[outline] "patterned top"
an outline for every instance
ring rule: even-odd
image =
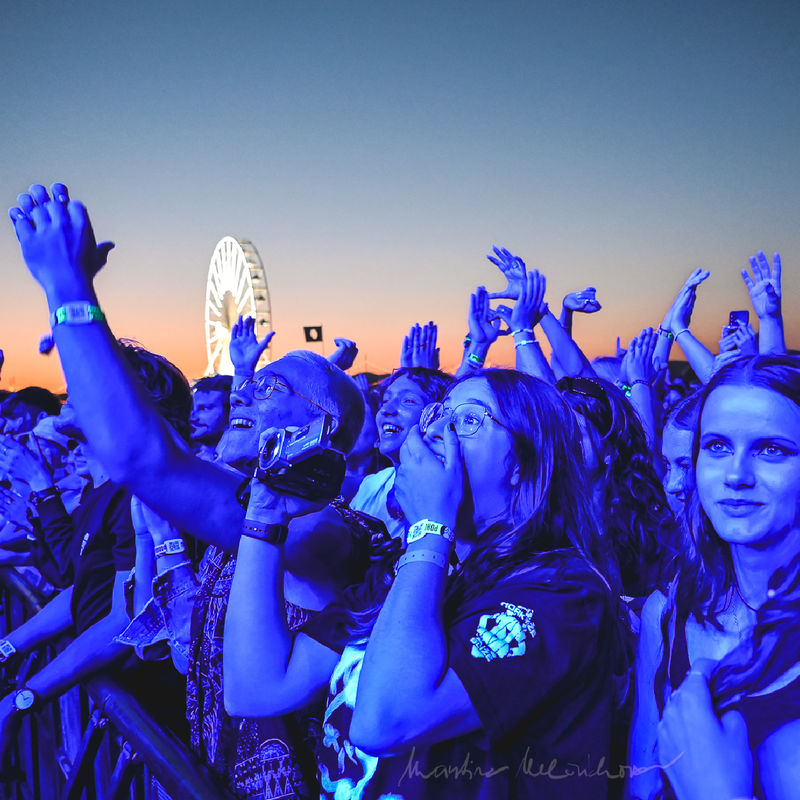
[[[187,715],[190,725],[192,748],[238,797],[248,800],[298,800],[317,796],[315,752],[321,733],[321,708],[314,706],[294,713],[272,718],[232,718],[224,711],[223,688],[223,634],[225,615],[236,562],[235,556],[212,547],[206,558],[193,611],[189,671],[187,677]],[[315,613],[286,601],[288,629],[295,630],[311,618]]]

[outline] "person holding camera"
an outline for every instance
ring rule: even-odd
[[[316,419],[322,410],[334,419],[330,446],[346,455],[358,435],[363,421],[363,398],[351,378],[322,357],[303,351],[292,352],[237,385],[232,393],[229,424],[217,447],[218,462],[212,463],[196,457],[173,436],[119,350],[98,301],[93,282],[114,244],[107,242],[97,245],[85,206],[70,199],[66,185],[54,183],[51,194],[39,184],[20,196],[10,214],[28,270],[43,288],[50,308],[53,333],[72,400],[83,424],[85,436],[113,482],[125,487],[152,511],[178,529],[216,547],[195,604],[187,692],[192,745],[206,762],[244,797],[263,797],[274,779],[280,781],[287,797],[308,796],[314,789],[281,777],[302,773],[295,752],[298,747],[311,748],[297,728],[280,736],[272,763],[267,754],[254,760],[277,765],[278,773],[252,776],[253,754],[268,742],[252,737],[245,755],[240,749],[239,724],[226,717],[222,704],[222,622],[244,514],[236,493],[255,467],[260,434],[268,428],[300,427]],[[336,526],[320,524],[298,540],[292,593],[298,605],[312,611],[328,603],[332,589],[348,577],[329,555],[341,531]]]
[[[285,714],[328,691],[318,772],[323,797],[510,797],[515,796],[605,798],[612,717],[628,675],[617,586],[610,586],[603,573],[616,574],[603,560],[599,526],[582,463],[578,423],[553,386],[518,372],[491,369],[457,382],[440,403],[431,404],[406,439],[395,484],[398,502],[410,524],[405,554],[377,561],[363,584],[294,633],[288,628],[282,595],[286,523],[309,510],[309,504],[254,486],[245,524],[254,530],[242,540],[227,613],[224,650],[226,670],[237,669],[237,681],[225,682],[225,705],[233,714]]]

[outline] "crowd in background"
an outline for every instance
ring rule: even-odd
[[[185,742],[219,782],[241,798],[667,798],[717,800],[800,798],[800,358],[787,352],[782,319],[780,257],[758,252],[741,272],[754,313],[732,312],[714,354],[691,333],[692,313],[708,271],[692,271],[661,319],[612,355],[588,360],[572,335],[573,315],[601,311],[594,287],[572,292],[551,310],[544,274],[502,247],[487,256],[500,272],[497,292],[479,286],[469,298],[462,363],[454,376],[440,370],[436,324],[413,325],[401,344],[398,368],[382,379],[350,374],[357,343],[341,338],[330,358],[297,350],[261,367],[272,334],[259,341],[254,320],[240,318],[231,331],[230,355],[236,374],[188,381],[169,360],[112,335],[93,284],[113,244],[97,244],[85,207],[56,184],[32,187],[9,212],[26,266],[45,294],[68,391],[63,398],[36,386],[3,393],[0,411],[0,564],[14,568],[50,593],[45,608],[0,639],[0,659],[8,692],[0,700],[0,741],[5,771],[14,760],[14,733],[20,721],[98,669],[112,670],[163,727]],[[16,678],[23,656],[66,634],[70,643],[34,673]],[[504,334],[514,339],[515,367],[487,368],[490,347]],[[686,362],[670,359],[677,344]]]

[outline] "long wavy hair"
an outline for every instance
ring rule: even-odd
[[[570,407],[587,421],[589,433],[593,438],[599,461],[606,465],[594,478],[600,485],[602,528],[616,556],[625,593],[632,596],[647,596],[654,588],[665,587],[671,577],[678,538],[677,526],[668,505],[662,483],[655,470],[652,453],[643,428],[631,404],[616,386],[600,379],[568,378],[558,382],[557,386]]]
[[[477,376],[469,376],[457,381],[485,380],[496,397],[503,416],[503,424],[511,434],[513,452],[519,464],[520,478],[517,486],[509,486],[508,519],[494,524],[479,536],[477,544],[448,580],[445,601],[445,620],[452,620],[459,607],[471,599],[484,593],[504,578],[538,562],[547,561],[554,551],[569,549],[585,561],[605,582],[616,597],[620,587],[617,567],[601,533],[601,526],[589,493],[576,419],[557,391],[545,382],[513,370],[487,368]],[[342,607],[341,632],[347,641],[362,641],[368,636],[393,580],[393,568],[400,551],[399,540],[384,540],[375,551],[375,559],[363,585],[348,590]]]
[[[800,649],[800,553],[790,564],[777,567],[770,581],[767,601],[756,611],[756,623],[749,637],[717,664],[709,682],[713,701],[718,710],[724,710],[743,695],[764,689],[796,663]],[[661,620],[663,655],[656,675],[654,688],[657,702],[662,705],[668,677],[673,631],[692,615],[701,623],[723,629],[717,616],[731,606],[737,583],[730,546],[718,536],[700,503],[695,486],[690,499],[689,524],[694,548],[681,555],[677,576],[669,590],[667,604]],[[787,355],[745,357],[727,364],[714,375],[700,394],[698,420],[702,420],[703,409],[710,395],[718,388],[725,385],[759,387],[778,393],[800,407],[800,358]],[[693,444],[693,466],[698,458],[701,426],[698,422]]]

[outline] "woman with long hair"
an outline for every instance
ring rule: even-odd
[[[410,525],[406,553],[380,562],[365,585],[351,591],[346,603],[323,613],[294,636],[288,634],[280,600],[281,555],[279,525],[301,509],[301,502],[269,495],[263,487],[254,486],[246,524],[270,530],[261,540],[243,536],[225,630],[226,677],[228,662],[250,659],[249,675],[224,689],[230,712],[251,715],[286,713],[328,689],[319,770],[323,798],[512,797],[606,797],[611,721],[626,675],[617,585],[607,580],[599,528],[582,463],[579,431],[573,414],[552,386],[512,370],[488,370],[457,382],[442,401],[427,408],[419,427],[411,430],[404,446],[396,483],[397,498]]]
[[[682,556],[678,573],[666,596],[656,591],[645,604],[637,665],[636,709],[631,748],[631,797],[642,798],[677,795],[680,800],[697,797],[796,798],[800,775],[796,744],[800,733],[800,405],[800,360],[790,356],[756,356],[731,362],[714,375],[699,397],[699,422],[693,445],[695,485],[689,503],[689,522],[693,548]],[[699,738],[716,730],[719,748]]]
[[[633,408],[618,388],[600,379],[578,378],[563,378],[556,384],[565,400],[576,413],[582,434],[583,449],[597,510],[601,517],[603,532],[619,567],[624,594],[631,597],[646,597],[654,588],[665,585],[675,553],[677,538],[675,522],[668,506],[663,487],[653,465],[653,456],[643,428]]]

